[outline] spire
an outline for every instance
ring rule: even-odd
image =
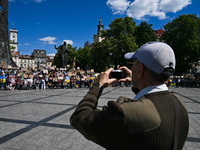
[[[99,25],[102,25],[102,22],[101,17],[100,15]]]
[[[103,32],[104,25],[102,23],[101,17],[100,15],[99,25],[98,26],[98,31],[97,33],[100,37],[102,30]]]
[[[11,29],[15,29],[14,24],[13,22],[12,24],[13,28]]]

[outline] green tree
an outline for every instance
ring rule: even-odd
[[[134,34],[136,27],[135,23],[136,24],[131,17],[125,17],[124,19],[122,18],[118,18],[109,24],[110,29],[108,29],[102,32],[102,37],[106,38],[100,43],[95,44],[93,49],[92,50],[92,54],[94,61],[95,67],[103,71],[104,70],[111,65],[115,65],[115,69],[119,64],[119,66],[126,65],[126,61],[124,58],[124,54],[131,51],[136,51],[137,47],[135,40],[135,36]]]
[[[108,49],[112,46],[111,45],[108,40],[102,40],[104,41],[93,44],[93,48],[91,50],[91,55],[93,60],[92,67],[93,68],[95,69],[95,72],[100,72],[105,71],[105,70],[109,65],[110,60],[109,62],[110,57],[109,50],[105,50]]]
[[[192,69],[192,65],[197,61],[199,60],[200,50],[200,20],[197,16],[192,14],[187,14],[189,15],[180,15],[180,16],[164,26],[165,30],[165,35],[164,33],[163,38],[165,41],[167,43],[172,47],[175,53],[176,59],[176,68],[175,75],[181,75],[185,73],[189,73],[190,69]]]
[[[72,67],[73,69],[73,62],[75,61],[77,53],[77,47],[72,47],[72,45],[68,44],[69,51],[67,60],[67,64],[69,64],[71,69]]]
[[[55,55],[54,60],[54,61],[52,65],[56,65],[56,68],[61,68],[62,64],[62,61],[61,52],[59,49]]]
[[[79,48],[76,53],[76,66],[78,66],[82,69],[86,69],[86,66],[90,68],[92,67],[92,57],[90,52],[90,48],[86,47],[84,48]]]
[[[15,50],[17,48],[13,46],[10,46],[10,50],[11,52]]]
[[[139,47],[143,45],[148,42],[152,41],[156,41],[157,39],[156,35],[155,34],[153,29],[152,28],[152,24],[149,24],[145,22],[141,22],[137,28],[135,33],[136,35],[136,42]]]

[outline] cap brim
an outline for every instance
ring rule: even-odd
[[[133,53],[126,53],[124,56],[125,59],[134,59],[135,57],[135,52],[131,52]]]

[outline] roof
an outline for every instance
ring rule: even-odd
[[[12,56],[19,57],[20,55],[19,51],[13,51],[11,52]]]
[[[22,59],[34,59],[34,57],[27,55],[20,55],[19,58]]]
[[[47,56],[47,62],[53,62],[55,60],[53,59],[52,58],[52,57]]]
[[[154,30],[155,33],[157,38],[159,38],[164,34],[165,30],[163,30],[162,28],[158,30]]]

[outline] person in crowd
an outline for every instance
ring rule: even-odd
[[[49,77],[47,73],[45,76],[45,85],[47,89],[48,87]]]
[[[15,89],[18,90],[20,89],[19,84],[20,77],[19,74],[16,74],[15,79],[16,84],[15,85]]]
[[[38,75],[35,75],[34,78],[35,89],[38,90],[39,88],[40,83],[40,79]]]
[[[132,90],[137,95],[133,98],[129,98],[124,96],[119,97],[116,101],[109,101],[101,110],[97,109],[98,101],[103,91],[103,89],[113,82],[118,80],[114,78],[109,79],[109,75],[113,69],[112,67],[106,71],[101,73],[98,79],[98,82],[93,84],[89,91],[79,103],[78,106],[70,118],[70,124],[88,139],[102,146],[109,150],[131,150],[135,149],[142,150],[181,150],[185,142],[188,133],[189,125],[188,114],[185,106],[183,102],[176,94],[169,91],[165,83],[173,73],[175,69],[175,56],[171,47],[165,43],[159,42],[149,42],[142,46],[134,53],[127,53],[124,57],[130,61],[131,66],[131,70],[124,66],[118,69],[124,71],[125,77],[117,82],[126,82],[124,81],[132,82]]]
[[[1,89],[4,89],[4,86],[6,82],[6,77],[4,71],[1,71],[0,74],[0,81]]]
[[[71,88],[75,88],[76,76],[72,75],[70,79],[70,82]]]
[[[17,85],[18,85],[20,90],[22,90],[24,83],[24,82],[23,78],[24,80],[23,75],[19,75],[21,76],[17,79],[19,79],[17,83]]]
[[[26,89],[29,90],[31,89],[31,83],[30,78],[31,80],[30,76],[27,77],[28,81],[27,79],[27,84]]]
[[[42,77],[40,83],[41,81],[41,90],[45,90],[45,77]]]

